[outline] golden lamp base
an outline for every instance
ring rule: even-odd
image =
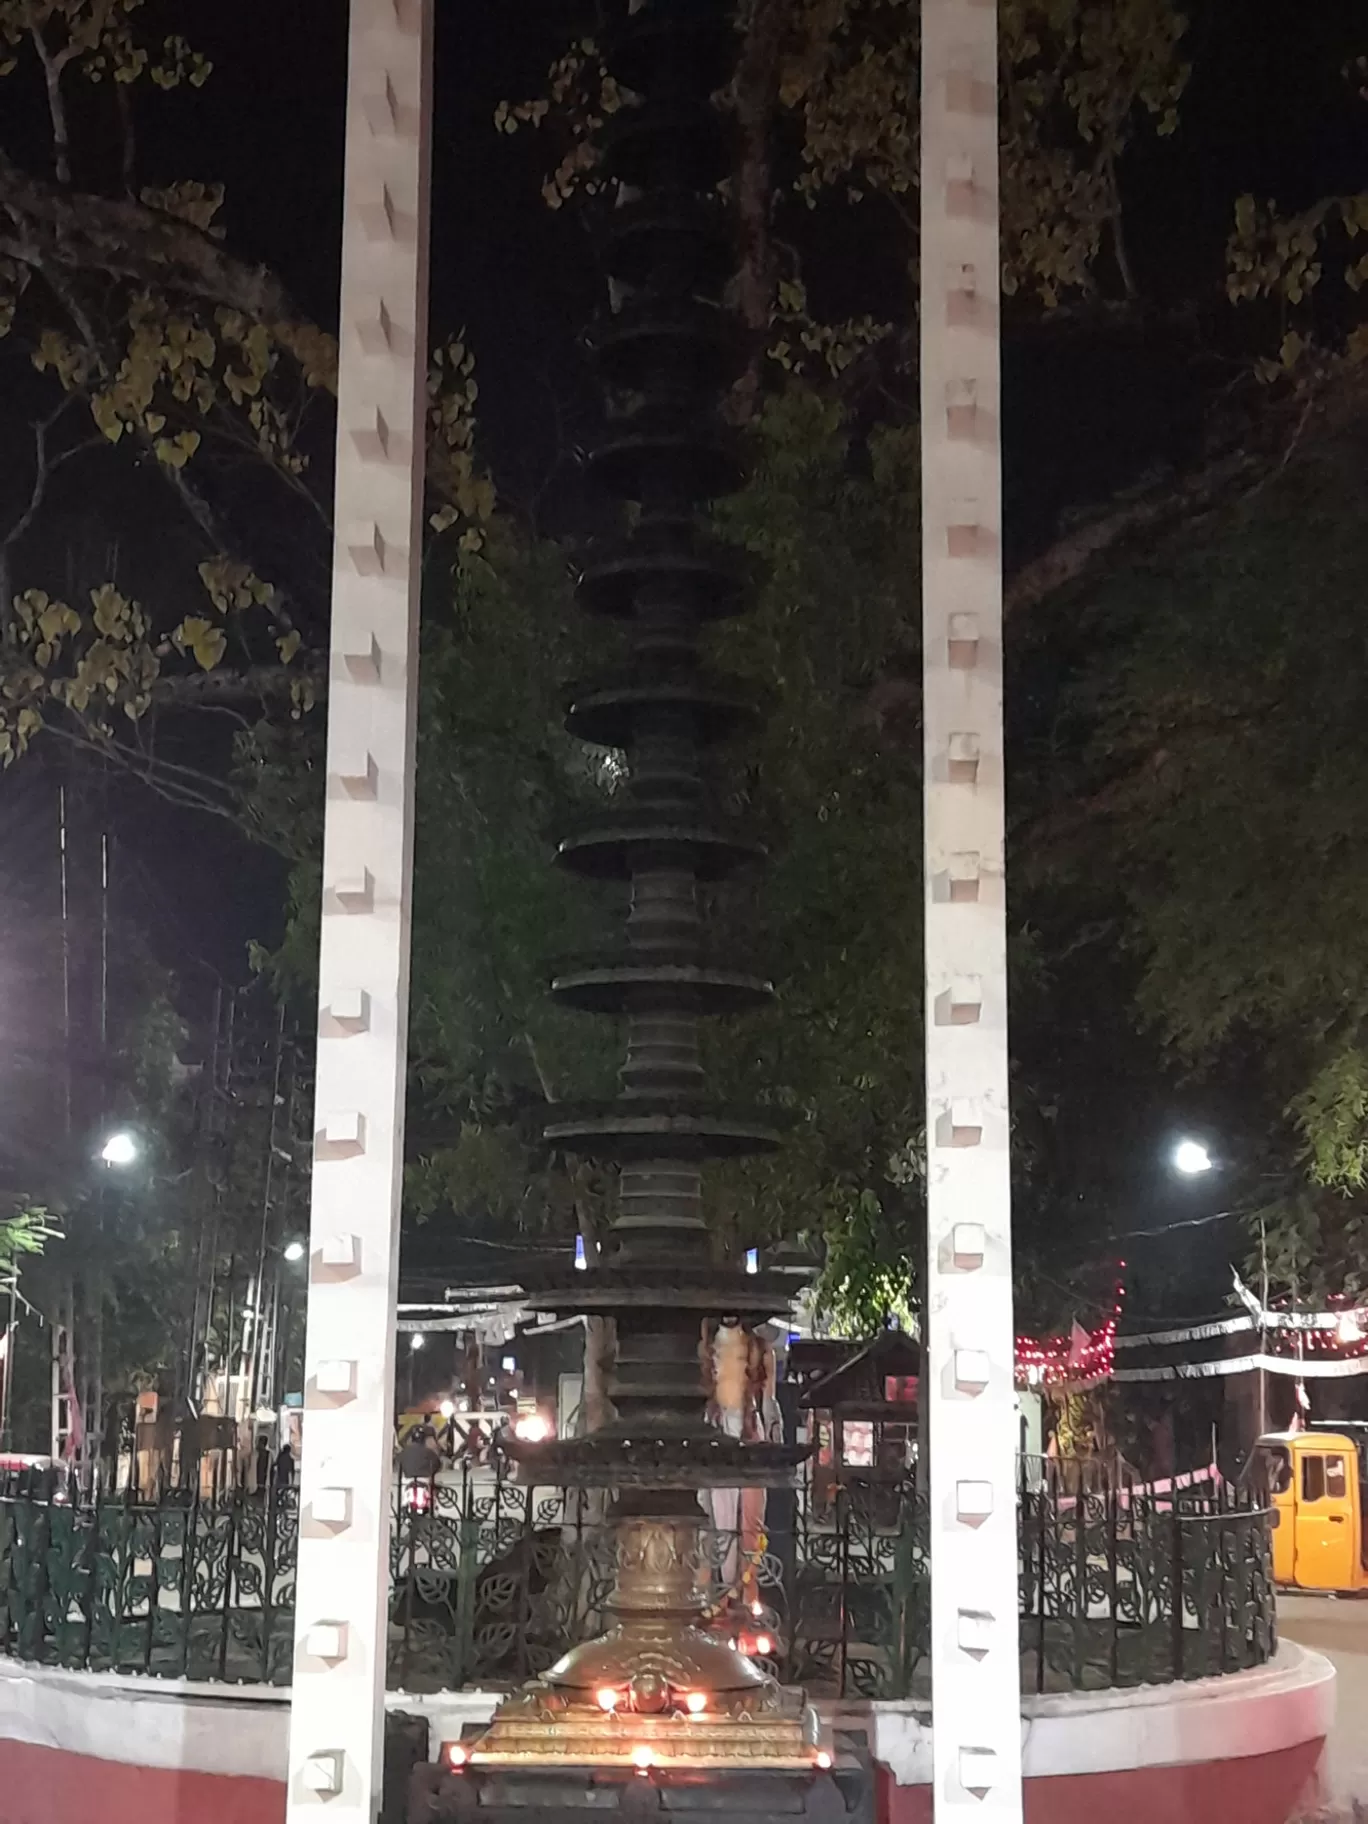
[[[461,1761],[473,1770],[582,1765],[636,1769],[732,1769],[814,1770],[831,1766],[831,1755],[821,1745],[816,1715],[736,1646],[699,1628],[703,1602],[699,1579],[699,1520],[674,1516],[621,1519],[616,1534],[617,1588],[610,1606],[616,1622],[605,1635],[575,1647],[544,1675],[501,1704],[484,1735],[461,1747]]]
[[[761,1719],[672,1713],[666,1716],[609,1716],[585,1706],[570,1706],[551,1716],[512,1712],[513,1706],[503,1706],[484,1736],[465,1750],[471,1769],[509,1770],[536,1766],[618,1768],[637,1771],[766,1769],[809,1770],[830,1765],[830,1756],[817,1746],[815,1717],[795,1706],[794,1715]]]

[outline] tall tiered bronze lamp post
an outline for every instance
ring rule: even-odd
[[[728,165],[724,117],[708,98],[728,80],[738,42],[726,0],[656,0],[621,23],[608,53],[615,77],[642,101],[616,118],[603,173],[618,200],[603,227],[603,255],[616,301],[588,338],[610,404],[607,428],[587,459],[593,481],[628,507],[629,531],[592,552],[578,581],[580,606],[624,625],[629,655],[623,669],[572,689],[566,723],[575,736],[625,753],[622,790],[559,843],[558,862],[572,875],[627,884],[626,936],[554,978],[553,992],[564,1004],[626,1020],[626,1055],[614,1100],[559,1113],[546,1138],[571,1152],[618,1166],[617,1208],[601,1258],[584,1271],[530,1276],[526,1289],[539,1308],[614,1320],[613,1420],[593,1434],[521,1449],[526,1480],[611,1490],[616,1574],[609,1632],[577,1648],[501,1708],[488,1732],[468,1750],[471,1776],[528,1768],[785,1769],[809,1781],[830,1763],[803,1703],[728,1640],[702,1626],[700,1491],[788,1482],[802,1452],[782,1444],[744,1444],[707,1420],[700,1360],[706,1320],[758,1321],[786,1310],[789,1292],[777,1279],[715,1262],[702,1201],[705,1163],[767,1151],[776,1139],[763,1117],[713,1100],[700,1052],[701,1021],[764,1005],[769,980],[710,942],[707,889],[763,858],[759,844],[720,810],[707,773],[712,749],[756,721],[747,691],[707,662],[701,646],[705,624],[746,608],[739,568],[700,526],[701,509],[741,485],[739,443],[723,421],[722,402],[746,355],[723,299],[733,232],[717,189]],[[500,1788],[486,1785],[482,1804],[498,1804]]]

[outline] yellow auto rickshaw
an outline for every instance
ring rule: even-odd
[[[1368,1426],[1349,1424],[1340,1427],[1325,1422],[1303,1431],[1268,1434],[1257,1440],[1249,1471],[1266,1481],[1273,1517],[1273,1562],[1275,1583],[1289,1588],[1353,1594],[1368,1589],[1368,1548],[1364,1528],[1365,1464],[1368,1460]]]

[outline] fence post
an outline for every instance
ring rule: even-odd
[[[476,1609],[476,1591],[479,1568],[479,1522],[474,1503],[473,1488],[468,1474],[463,1483],[457,1533],[455,1644],[456,1663],[453,1669],[455,1682],[461,1685],[475,1671],[474,1628]]]
[[[146,1624],[144,1631],[143,1673],[150,1673],[155,1642],[155,1628],[159,1599],[159,1566],[163,1553],[163,1509],[159,1506],[149,1514],[151,1575],[149,1582]],[[120,1595],[120,1616],[122,1620],[127,1583],[136,1578],[138,1524],[136,1512],[131,1515],[125,1510],[124,1519],[126,1542],[129,1555]],[[189,1516],[183,1519],[182,1548],[182,1564],[191,1549],[188,1534]],[[186,1653],[183,1648],[181,1672],[184,1677]]]
[[[843,1699],[847,1693],[849,1593],[849,1507],[847,1491],[844,1484],[837,1484],[836,1496],[839,1585],[839,1614],[840,1632],[839,1655],[839,1694]]]
[[[1170,1491],[1170,1557],[1171,1561],[1170,1594],[1171,1608],[1170,1621],[1172,1676],[1175,1682],[1184,1678],[1184,1545],[1178,1492],[1175,1488]]]
[[[80,1566],[83,1596],[84,1646],[80,1663],[89,1670],[93,1639],[93,1628],[99,1540],[100,1536],[102,1483],[96,1479],[93,1501],[83,1543],[79,1522],[79,1513],[73,1513],[73,1567]]]
[[[1119,1645],[1120,1633],[1119,1600],[1118,1503],[1118,1476],[1112,1468],[1106,1472],[1105,1489],[1106,1510],[1105,1515],[1107,1562],[1107,1580],[1110,1627],[1108,1670],[1109,1685],[1116,1687],[1119,1680]]]
[[[265,1514],[263,1528],[263,1561],[261,1595],[261,1626],[259,1672],[260,1681],[264,1684],[270,1683],[270,1648],[274,1609],[274,1563],[276,1543],[276,1508],[278,1493],[274,1476],[267,1478],[265,1493]]]
[[[181,1647],[180,1672],[182,1677],[188,1676],[194,1613],[195,1582],[194,1577],[198,1538],[200,1504],[199,1483],[197,1478],[193,1485],[190,1503],[183,1511],[182,1557],[179,1598]],[[160,1548],[165,1496],[164,1490],[154,1511],[154,1536]]]
[[[226,1680],[231,1624],[231,1599],[237,1526],[236,1492],[230,1487],[226,1497],[228,1505],[228,1531],[225,1549],[224,1566],[223,1613],[219,1649],[219,1680]]]
[[[1043,1693],[1045,1682],[1047,1636],[1047,1605],[1046,1592],[1047,1560],[1046,1529],[1057,1519],[1057,1482],[1052,1472],[1043,1481],[1035,1496],[1037,1507],[1037,1654],[1036,1683],[1037,1694]]]
[[[530,1483],[524,1491],[524,1504],[521,1561],[521,1573],[517,1583],[518,1597],[517,1626],[516,1632],[517,1674],[520,1681],[526,1678],[528,1669],[528,1637],[531,1615],[531,1587],[535,1550],[534,1526],[535,1512],[534,1501],[536,1489]]]
[[[1089,1624],[1087,1590],[1088,1584],[1086,1462],[1080,1458],[1075,1465],[1075,1487],[1073,1513],[1074,1535],[1074,1576],[1072,1632],[1073,1682],[1075,1689],[1083,1689]]]
[[[402,1593],[404,1621],[398,1682],[402,1688],[407,1686],[416,1584],[415,1555],[417,1549],[415,1516],[411,1493],[416,1484],[411,1479],[408,1484],[410,1499],[405,1500],[405,1479],[401,1469],[397,1478],[394,1498],[397,1503],[394,1521],[393,1538],[395,1542],[393,1563],[395,1572],[404,1577],[404,1544],[407,1537],[408,1557],[407,1574]],[[390,1602],[392,1606],[399,1593],[393,1588],[393,1575],[391,1579]]]

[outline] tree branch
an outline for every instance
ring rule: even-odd
[[[57,182],[65,187],[71,184],[69,129],[61,86],[61,75],[70,54],[55,53],[49,47],[37,23],[30,27],[31,39],[43,69],[50,118],[53,132],[54,164]]]
[[[159,759],[148,753],[122,745],[110,738],[103,739],[78,723],[75,727],[67,727],[50,720],[43,731],[74,746],[94,752],[170,802],[210,813],[240,826],[240,813],[231,800],[228,787],[208,775]]]
[[[1264,467],[1260,456],[1241,450],[1222,457],[1190,475],[1169,480],[1127,500],[1070,531],[1013,575],[1004,592],[1004,614],[1009,616],[1036,605],[1062,587],[1082,578],[1122,541],[1141,531],[1152,533],[1207,511],[1236,492],[1239,484],[1257,474]]]
[[[7,613],[13,591],[11,557],[13,550],[34,522],[42,506],[51,476],[64,463],[103,440],[89,439],[75,445],[53,457],[48,454],[48,437],[71,402],[71,396],[66,396],[46,418],[34,424],[34,480],[28,501],[0,540],[0,620]]]
[[[294,683],[305,682],[311,686],[315,701],[324,699],[327,689],[326,668],[320,656],[315,662],[300,662],[299,656],[292,665],[277,662],[239,668],[222,667],[215,670],[162,675],[149,687],[153,705],[164,708],[188,708],[251,701],[266,702],[288,700]]]
[[[1195,471],[1162,480],[1117,502],[1063,536],[1009,579],[1004,596],[1005,616],[1035,606],[1056,591],[1087,576],[1122,543],[1141,533],[1153,538],[1174,526],[1196,520],[1220,507],[1250,499],[1284,470],[1305,444],[1312,424],[1321,438],[1362,418],[1368,409],[1368,373],[1339,360],[1328,365],[1257,420],[1249,416],[1228,431],[1225,449]]]
[[[301,319],[284,288],[270,270],[233,259],[217,241],[190,223],[126,198],[110,199],[61,188],[28,173],[0,150],[0,206],[12,224],[12,233],[0,240],[0,252],[42,273],[52,283],[54,274],[102,274],[229,308],[264,323],[294,323]]]
[[[743,415],[750,415],[759,396],[764,355],[763,338],[770,324],[775,288],[775,266],[770,227],[773,186],[771,155],[773,115],[778,104],[783,36],[790,9],[789,0],[755,0],[732,92],[732,103],[740,131],[740,156],[736,176],[736,198],[741,237],[741,263],[736,282],[736,302],[744,324],[756,340],[756,348],[736,392]]]

